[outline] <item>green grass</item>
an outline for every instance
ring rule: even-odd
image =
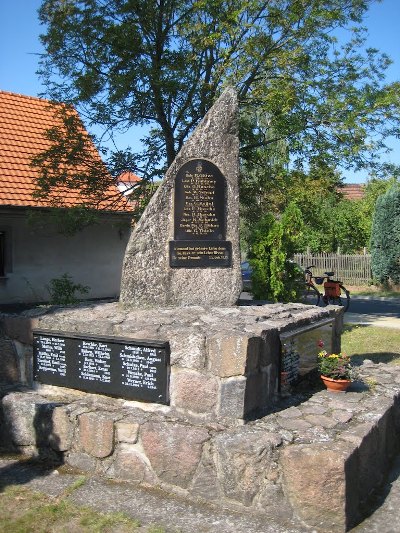
[[[385,289],[381,287],[375,286],[359,286],[357,287],[347,287],[350,291],[351,294],[361,296],[368,296],[377,298],[381,297],[394,298],[400,298],[400,290],[395,290]]]
[[[392,364],[400,365],[400,329],[396,329],[364,325],[346,324],[342,336],[342,351],[350,355],[355,363],[361,363],[365,359],[369,359],[377,363],[382,362]]]
[[[0,493],[0,533],[72,533],[76,532],[83,533],[127,533],[136,532],[140,526],[139,522],[122,513],[100,513],[87,507],[79,507],[67,501],[65,497],[81,485],[82,481],[78,480],[74,487],[59,497],[55,498],[30,490],[24,487],[10,486]],[[164,529],[159,528],[153,531],[164,533]]]

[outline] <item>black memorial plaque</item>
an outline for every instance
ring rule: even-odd
[[[34,379],[44,384],[68,387],[84,391],[109,395],[126,399],[169,404],[169,346],[168,342],[138,340],[122,338],[90,335],[86,336],[72,333],[37,330],[34,333],[33,349],[34,357]]]
[[[203,267],[230,267],[231,263],[232,249],[231,242],[227,241],[170,241],[170,267],[184,267],[188,268]]]
[[[231,267],[231,242],[225,241],[226,225],[226,180],[218,167],[208,160],[200,159],[195,159],[187,162],[179,169],[175,178],[174,233],[174,241],[170,241],[170,266],[192,268]]]

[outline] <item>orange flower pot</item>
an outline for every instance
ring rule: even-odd
[[[351,384],[351,380],[344,379],[340,380],[338,379],[334,379],[321,375],[321,378],[328,391],[335,392],[345,392],[350,385]]]

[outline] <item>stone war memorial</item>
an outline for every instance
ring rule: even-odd
[[[219,506],[276,520],[284,527],[295,519],[301,527],[323,532],[345,531],[363,519],[363,506],[373,490],[381,484],[392,457],[397,452],[400,432],[399,401],[400,381],[393,366],[364,364],[359,374],[376,382],[374,391],[355,383],[347,393],[330,393],[313,385],[319,341],[323,340],[328,351],[339,351],[342,326],[341,308],[321,308],[298,303],[237,306],[241,288],[239,237],[238,150],[238,108],[235,90],[226,89],[180,151],[132,234],[124,258],[120,302],[88,302],[68,307],[42,307],[17,314],[0,314],[1,447],[25,455],[39,455],[82,471],[159,489],[202,505]]]

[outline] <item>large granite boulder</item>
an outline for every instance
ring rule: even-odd
[[[229,306],[235,304],[241,291],[239,236],[239,203],[238,180],[239,171],[238,109],[236,92],[232,89],[227,89],[206,115],[179,153],[167,172],[165,178],[133,231],[126,250],[122,276],[120,302],[137,307],[175,307],[196,305],[209,306]],[[190,176],[205,183],[204,194],[200,200],[205,215],[196,213],[189,222],[193,225],[204,216],[212,223],[211,218],[214,212],[220,220],[214,219],[214,233],[211,229],[209,234],[213,241],[204,242],[208,249],[220,240],[228,245],[214,248],[217,257],[222,249],[226,264],[216,261],[217,267],[210,266],[213,262],[209,256],[207,266],[171,267],[170,246],[176,236],[176,197],[175,192],[177,175],[191,164],[196,168],[208,167],[214,170],[214,174],[194,171]],[[196,243],[208,237],[189,230],[187,234]],[[214,195],[207,187],[207,177],[210,184],[223,182]],[[202,193],[202,185],[198,181],[195,195],[192,195],[192,205],[198,201],[194,196]]]

